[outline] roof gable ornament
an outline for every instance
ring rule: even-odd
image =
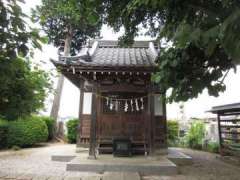
[[[158,54],[157,50],[156,50],[154,45],[153,42],[149,42],[149,48],[153,56],[153,57],[155,61],[158,56]]]

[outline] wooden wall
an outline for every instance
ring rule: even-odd
[[[133,142],[137,142],[146,140],[149,145],[149,130],[150,132],[149,126],[150,120],[146,109],[149,105],[145,104],[145,108],[142,112],[128,113],[121,112],[117,113],[103,113],[101,98],[97,98],[97,142],[106,141],[111,141],[115,137],[127,137],[131,138]],[[166,126],[166,116],[153,116],[153,135],[152,140],[155,148],[164,148],[168,146],[166,141],[167,137]],[[81,119],[80,136],[79,144],[89,144],[91,120],[91,115],[86,115],[82,114],[80,118]]]

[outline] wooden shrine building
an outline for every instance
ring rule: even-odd
[[[90,144],[89,154],[95,157],[95,149],[100,153],[114,153],[116,148],[125,149],[130,145],[131,154],[139,153],[144,154],[150,154],[165,151],[167,146],[166,138],[166,108],[164,100],[164,93],[160,90],[161,88],[152,83],[151,78],[152,73],[156,70],[156,65],[155,61],[157,56],[157,51],[154,43],[147,41],[136,41],[131,47],[125,48],[118,47],[118,41],[100,41],[91,42],[90,48],[82,49],[86,52],[77,56],[67,57],[60,56],[58,61],[51,60],[61,73],[80,89],[80,101],[79,116],[80,122],[77,146]],[[120,140],[121,143],[116,145],[114,143]],[[122,141],[126,139],[127,147]]]

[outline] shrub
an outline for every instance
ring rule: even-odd
[[[209,142],[207,146],[207,151],[214,153],[219,153],[219,143],[215,142]]]
[[[79,119],[71,119],[73,120],[69,120],[67,123],[67,138],[69,143],[76,143],[77,137],[77,133],[79,121]]]
[[[17,151],[21,149],[19,146],[14,145],[14,147],[13,145],[11,149],[15,151]]]
[[[191,125],[191,126],[186,136],[186,145],[191,148],[196,149],[202,149],[202,146],[203,140],[205,136],[205,126],[203,122],[194,121]]]
[[[3,148],[5,148],[7,145],[8,128],[8,122],[4,120],[0,119],[0,149]]]
[[[16,121],[9,122],[9,128],[7,141],[8,145],[8,147],[17,146],[22,147],[26,147],[31,146],[38,143],[47,141],[48,135],[48,131],[46,123],[40,118],[36,116],[35,116],[24,119],[20,119]]]
[[[171,145],[176,145],[178,141],[179,124],[178,121],[174,120],[170,120],[168,121],[167,122],[167,129],[168,145],[173,146]]]
[[[53,118],[46,116],[40,116],[40,118],[44,121],[45,121],[46,124],[48,129],[48,140],[52,140],[53,139],[54,129],[54,124],[55,122]]]

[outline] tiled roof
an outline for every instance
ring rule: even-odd
[[[92,64],[99,66],[153,66],[155,65],[153,57],[150,52],[149,49],[143,48],[98,48],[92,57]]]
[[[136,41],[133,46],[132,46],[128,48],[122,48],[117,45],[117,41],[98,41],[98,45],[94,51],[90,56],[84,55],[73,57],[61,57],[62,62],[58,63],[63,64],[67,62],[67,64],[76,65],[84,67],[115,67],[113,68],[120,67],[130,67],[155,68],[156,64],[155,62],[156,54],[150,47],[149,49],[149,41]]]
[[[119,41],[109,40],[98,40],[98,46],[101,47],[119,47],[118,42]],[[149,47],[149,43],[153,41],[136,41],[130,46],[128,47],[135,48],[147,48]],[[96,40],[94,40],[90,42],[90,46],[92,46],[95,41]]]

